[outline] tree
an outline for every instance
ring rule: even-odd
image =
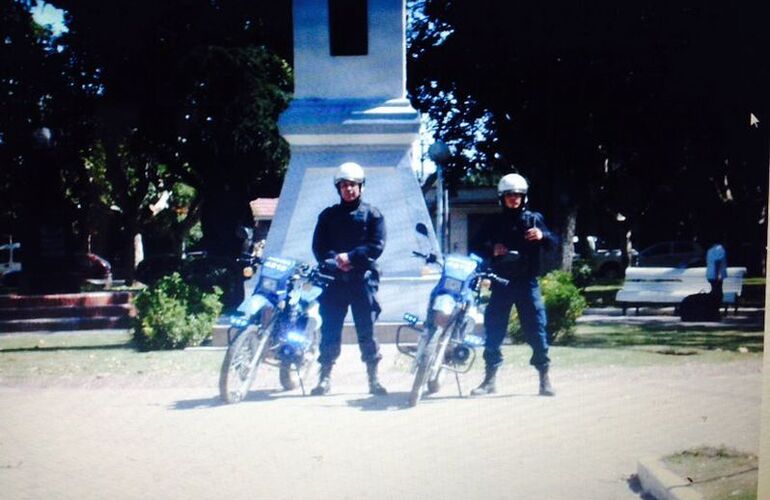
[[[115,1],[107,9],[102,2],[91,0],[56,0],[56,6],[65,9],[69,31],[58,40],[59,52],[67,63],[57,73],[80,100],[64,96],[55,103],[61,109],[74,105],[83,110],[78,120],[64,113],[60,116],[69,130],[78,130],[82,140],[74,151],[74,166],[65,177],[68,200],[77,210],[79,235],[103,248],[118,247],[121,252],[107,255],[130,268],[133,235],[138,233],[167,234],[164,251],[177,251],[184,236],[202,217],[207,248],[211,253],[231,254],[236,251],[234,227],[255,195],[276,195],[289,150],[277,133],[276,119],[288,102],[292,81],[287,63],[273,53],[291,54],[289,1],[264,3],[191,1]],[[148,208],[166,191],[177,192],[181,182],[192,188],[184,206],[177,206],[181,215],[154,217]],[[171,198],[172,208],[181,200]],[[28,9],[27,3],[11,2]]]
[[[765,91],[770,77],[764,61],[769,34],[760,26],[768,8],[758,2],[738,9],[725,5],[635,3],[621,6],[610,2],[505,3],[488,0],[465,2],[429,0],[414,2],[414,29],[410,47],[408,84],[414,104],[437,122],[442,139],[464,151],[454,159],[452,180],[520,169],[530,177],[536,194],[561,233],[563,245],[562,268],[570,268],[572,238],[579,209],[605,212],[653,238],[708,224],[703,206],[718,205],[716,224],[730,225],[723,179],[729,179],[733,204],[743,212],[757,212],[757,199],[766,199],[767,175],[766,146],[745,147],[751,131],[738,120],[748,120],[750,109],[770,119]],[[738,200],[737,190],[747,195]]]
[[[57,128],[54,98],[68,93],[66,78],[64,72],[66,61],[56,50],[49,31],[35,24],[29,12],[29,2],[2,0],[0,4],[0,24],[2,28],[0,44],[0,127],[0,225],[0,233],[18,234],[22,226],[21,217],[24,201],[37,198],[35,183],[56,182],[56,178],[42,179],[38,172],[31,172],[35,167],[31,161],[36,149],[36,143],[45,136],[53,140],[60,151],[67,147],[68,142]]]

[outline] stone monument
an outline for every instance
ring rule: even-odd
[[[435,251],[437,243],[422,193],[412,168],[418,159],[413,152],[419,140],[419,116],[405,97],[405,0],[293,0],[295,99],[279,121],[281,133],[291,146],[291,158],[265,248],[266,255],[283,255],[314,263],[311,247],[312,234],[321,209],[340,201],[332,180],[335,170],[342,162],[355,161],[365,169],[367,177],[363,199],[382,210],[386,222],[387,238],[385,250],[379,261],[382,277],[379,298],[383,308],[381,322],[400,322],[405,311],[423,315],[430,290],[437,276],[423,277],[424,261],[411,255],[413,250]],[[427,238],[414,231],[417,223],[424,223],[430,231]]]

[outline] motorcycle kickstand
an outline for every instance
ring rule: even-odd
[[[462,390],[459,378],[459,373],[455,372],[454,373],[458,389],[459,396],[462,398],[463,396]]]
[[[295,371],[296,371],[303,397],[304,396],[306,396],[306,390],[305,392],[304,382],[300,372],[300,369],[298,365],[295,365]]]

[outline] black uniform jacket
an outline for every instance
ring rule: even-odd
[[[551,248],[557,244],[557,237],[546,227],[543,216],[539,213],[527,210],[512,210],[506,209],[491,217],[483,227],[479,234],[471,243],[471,251],[486,259],[491,259],[492,271],[505,278],[537,277],[540,273],[540,254],[543,247]],[[503,244],[510,251],[517,251],[519,256],[499,257],[493,257],[494,244]],[[526,241],[525,235],[529,228],[539,228],[543,234],[543,239],[536,241]]]
[[[384,218],[378,209],[360,200],[350,204],[342,202],[324,209],[319,215],[313,237],[312,247],[314,255],[319,262],[335,257],[340,253],[347,253],[353,266],[353,273],[362,275],[369,270],[377,272],[376,260],[383,252],[386,236]]]

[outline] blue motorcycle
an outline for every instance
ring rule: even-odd
[[[321,319],[317,300],[326,285],[335,278],[322,273],[320,267],[312,267],[292,259],[269,257],[263,260],[256,255],[250,255],[243,275],[248,278],[246,298],[232,317],[228,335],[228,348],[221,368],[219,384],[221,398],[228,403],[237,403],[245,397],[255,377],[258,368],[262,363],[279,367],[279,380],[285,391],[295,388],[292,373],[296,372],[303,394],[305,390],[303,381],[317,353],[320,336]],[[249,283],[254,284],[252,293],[248,293]]]
[[[417,405],[423,394],[431,394],[439,391],[441,376],[444,371],[454,372],[460,394],[462,395],[458,374],[469,372],[476,358],[476,348],[483,345],[483,339],[473,334],[476,324],[482,318],[477,307],[484,280],[491,280],[507,284],[507,280],[500,278],[494,274],[480,270],[481,259],[474,255],[469,257],[457,254],[447,255],[442,261],[435,254],[412,253],[417,256],[424,258],[427,263],[437,263],[442,267],[441,277],[431,293],[425,321],[420,326],[418,316],[411,314],[404,315],[407,324],[397,329],[396,344],[400,352],[414,358],[413,368],[415,375],[408,404],[413,407]],[[402,342],[401,338],[404,327],[421,332],[416,345]]]

